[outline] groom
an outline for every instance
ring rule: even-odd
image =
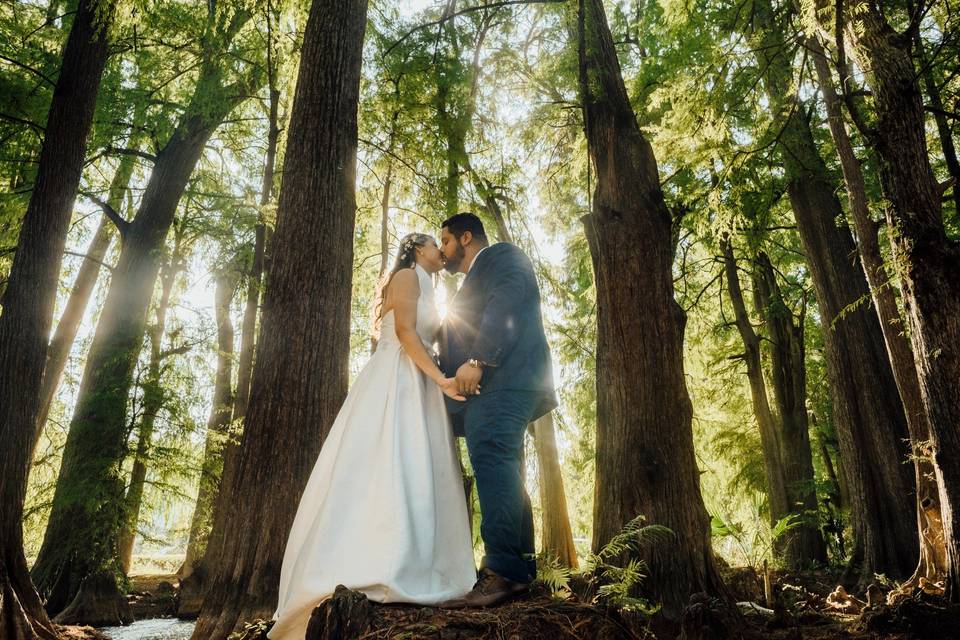
[[[458,213],[442,223],[441,250],[447,272],[467,274],[446,315],[440,347],[440,367],[447,376],[456,378],[460,392],[468,398],[466,403],[452,401],[447,403],[454,424],[465,435],[471,463],[475,474],[481,510],[481,534],[486,549],[478,581],[468,595],[439,605],[446,608],[491,606],[526,591],[536,575],[533,522],[530,501],[524,487],[523,450],[527,424],[558,406],[553,388],[551,360],[542,322],[539,291],[530,259],[515,245],[503,242],[489,246],[481,219],[471,213]]]

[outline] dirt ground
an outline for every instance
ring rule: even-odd
[[[704,598],[689,608],[681,627],[639,614],[584,603],[574,595],[562,600],[552,596],[546,588],[539,585],[525,598],[492,609],[447,611],[431,607],[372,604],[361,595],[344,589],[338,596],[316,609],[307,634],[307,640],[466,640],[489,638],[504,640],[651,640],[673,638],[682,633],[689,640],[737,638],[751,640],[960,640],[960,606],[951,606],[920,593],[896,606],[841,612],[827,602],[838,577],[822,572],[771,575],[775,604],[767,608],[762,577],[750,569],[727,569],[725,579],[734,599],[739,603],[739,615],[720,606],[718,601]],[[178,582],[175,575],[133,576],[129,598],[136,620],[171,616],[175,612]],[[62,627],[65,640],[99,640],[103,637],[90,627]],[[242,640],[263,639],[271,623],[257,620],[241,636]]]

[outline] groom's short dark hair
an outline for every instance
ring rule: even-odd
[[[461,212],[450,217],[442,223],[441,228],[447,228],[453,236],[459,239],[465,231],[470,231],[474,239],[478,240],[485,244],[488,242],[484,227],[479,217],[470,212]]]

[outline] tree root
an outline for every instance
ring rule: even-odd
[[[56,624],[67,625],[116,626],[134,622],[126,597],[120,592],[114,576],[108,572],[99,572],[84,579],[74,600],[53,619]]]
[[[26,572],[25,565],[19,572],[15,569],[8,572],[8,566],[4,563],[0,568],[0,636],[5,640],[56,640],[57,634],[41,606],[40,601]],[[27,588],[31,593],[23,593]],[[31,606],[31,596],[33,601]]]
[[[889,634],[901,634],[907,640],[937,638],[960,638],[960,605],[950,603],[939,597],[932,597],[918,590],[913,597],[903,600],[894,606],[882,605],[864,610],[855,627],[860,631],[884,635]]]
[[[176,616],[183,620],[193,620],[199,616],[208,585],[206,567],[201,562],[190,575],[180,581],[180,588],[176,611]]]
[[[647,628],[647,619],[609,609],[568,600],[556,600],[544,595],[488,609],[442,610],[437,608],[405,605],[382,605],[369,602],[364,595],[338,586],[335,595],[314,610],[306,635],[307,640],[384,640],[396,638],[434,640],[467,640],[496,637],[529,640],[557,640],[589,638],[596,640],[646,640],[653,637]]]

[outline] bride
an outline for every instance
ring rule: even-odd
[[[377,348],[356,379],[324,443],[299,504],[282,562],[276,623],[267,636],[272,640],[303,639],[312,610],[340,584],[361,592],[374,601],[433,604],[468,593],[476,579],[470,531],[459,466],[443,394],[460,401],[455,380],[444,376],[428,352],[440,327],[431,277],[443,267],[441,254],[433,238],[423,233],[404,236],[394,268],[384,278],[375,315],[380,334]]]

